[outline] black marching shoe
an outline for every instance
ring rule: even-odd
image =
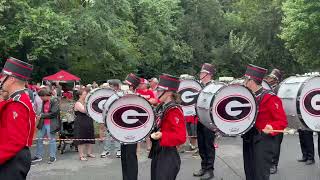
[[[308,160],[304,163],[307,165],[310,165],[315,164],[315,160]]]
[[[277,172],[277,166],[276,165],[272,165],[272,167],[270,169],[270,174],[276,174]]]
[[[297,160],[299,162],[306,162],[307,160],[307,158],[303,157],[302,158]]]
[[[210,180],[214,178],[214,175],[213,170],[207,170],[204,175],[199,179],[202,180]]]
[[[206,171],[207,170],[201,169],[200,170],[193,173],[193,176],[198,177],[200,177],[204,175]]]

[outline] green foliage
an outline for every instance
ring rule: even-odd
[[[68,58],[71,62],[71,71],[83,77],[86,82],[97,80],[106,80],[110,78],[122,78],[129,72],[134,70],[138,63],[140,56],[140,54],[135,43],[133,42],[136,37],[135,28],[134,24],[132,22],[132,13],[128,1],[124,0],[106,0],[104,1],[98,1],[89,7],[81,8],[75,11],[72,15],[79,18],[74,19],[73,18],[77,35],[70,38],[70,46],[68,49]]]
[[[283,25],[282,31],[280,35],[281,39],[286,41],[285,45],[296,58],[307,67],[311,70],[319,70],[320,64],[320,7],[320,2],[313,0],[305,1],[307,0],[287,0],[284,4],[282,8],[284,12]]]
[[[184,41],[180,40],[178,32],[178,23],[182,16],[182,9],[179,5],[179,0],[160,0],[156,1],[152,0],[142,0],[138,1],[131,1],[134,8],[135,17],[134,22],[137,28],[138,35],[137,42],[139,49],[142,55],[138,71],[138,75],[148,78],[158,75],[162,73],[170,73],[178,76],[181,72],[176,72],[177,68],[181,67],[190,61],[192,57],[192,52],[189,46]]]
[[[193,51],[193,56],[192,61],[188,64],[198,71],[201,65],[201,64],[206,62],[215,63],[212,55],[212,49],[218,47],[222,45],[227,41],[226,36],[229,34],[226,31],[226,25],[222,8],[218,1],[211,0],[197,1],[182,0],[182,6],[184,9],[184,16],[181,23],[180,29],[183,40],[192,47]]]
[[[31,7],[27,1],[21,0],[15,1],[4,1],[5,8],[3,8],[0,18],[1,27],[5,27],[4,30],[0,31],[0,44],[2,45],[4,53],[17,56],[23,59],[37,60],[41,57],[49,57],[52,51],[67,45],[67,40],[73,32],[73,28],[69,18],[63,15],[55,13],[51,8],[46,6],[36,7]]]
[[[0,58],[4,59],[9,56],[31,61],[35,65],[34,79],[38,81],[44,76],[55,73],[60,69],[68,70],[81,77],[84,83],[88,83],[94,80],[103,81],[112,78],[124,78],[128,73],[133,72],[143,77],[148,78],[164,73],[178,75],[187,73],[195,76],[204,62],[216,64],[219,76],[242,76],[247,64],[252,63],[269,69],[278,68],[285,71],[287,75],[313,70],[320,65],[320,28],[319,2],[315,0],[173,0],[58,0],[51,1],[43,0],[0,0]]]
[[[270,70],[273,68],[278,68],[284,71],[288,75],[303,72],[303,68],[292,56],[288,50],[284,47],[284,41],[279,38],[278,35],[280,32],[281,20],[283,16],[283,13],[281,8],[282,4],[285,0],[238,0],[231,3],[231,11],[226,13],[226,17],[230,25],[229,26],[234,32],[241,33],[246,33],[248,37],[255,38],[256,42],[260,49],[260,51],[257,57],[251,61],[253,63],[269,69]]]
[[[223,47],[213,49],[213,56],[217,59],[217,63],[216,63],[219,68],[219,75],[230,76],[234,76],[238,77],[242,76],[245,69],[247,64],[254,63],[257,59],[259,55],[261,49],[257,44],[255,38],[249,38],[245,32],[243,36],[235,35],[233,31],[231,31],[229,37],[229,41]]]

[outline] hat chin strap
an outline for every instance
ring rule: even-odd
[[[206,73],[206,74],[202,79],[201,77],[200,82],[203,82],[201,81],[209,75],[209,73]]]
[[[164,90],[158,98],[159,100],[167,91],[165,89],[165,92]]]
[[[3,90],[3,86],[6,81],[8,80],[9,76],[7,75],[4,80],[0,83],[0,90]]]

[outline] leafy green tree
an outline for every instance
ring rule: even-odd
[[[94,80],[101,81],[113,78],[124,78],[128,73],[133,72],[143,77],[148,78],[164,73],[178,75],[186,73],[196,75],[201,65],[205,62],[217,64],[218,76],[231,76],[238,77],[243,74],[246,64],[251,63],[271,69],[279,68],[289,75],[315,69],[320,66],[319,55],[320,44],[319,27],[319,2],[315,0],[181,0],[59,0],[53,1],[41,0],[0,0],[0,59],[12,56],[25,60],[29,60],[35,65],[34,78],[38,81],[44,76],[54,73],[61,69],[68,70],[82,78],[85,84]]]
[[[190,68],[189,74],[194,74],[199,71],[200,67],[203,63],[207,62],[215,64],[217,60],[213,57],[212,51],[218,51],[220,47],[224,45],[228,40],[228,35],[227,28],[221,4],[217,1],[211,0],[202,0],[204,1],[196,0],[192,1],[186,0],[182,0],[181,5],[184,10],[184,15],[180,27],[180,32],[183,39],[192,49],[193,55],[192,59],[189,63]]]
[[[131,0],[131,4],[133,8],[134,16],[134,23],[136,27],[137,37],[136,42],[140,52],[141,52],[141,60],[138,67],[138,75],[148,78],[164,73],[168,73],[178,75],[185,69],[187,63],[190,62],[192,55],[192,49],[179,37],[178,24],[182,16],[182,9],[178,0]]]
[[[73,22],[77,34],[70,39],[67,55],[67,59],[71,62],[70,70],[83,78],[86,83],[95,80],[106,80],[112,78],[124,78],[127,73],[134,71],[138,63],[140,56],[137,46],[133,41],[136,38],[135,27],[132,21],[132,13],[130,5],[127,0],[106,0],[102,1],[97,1],[90,6],[80,7],[73,12],[72,16],[78,18],[73,18]]]
[[[281,21],[283,14],[281,7],[284,0],[240,0],[232,2],[230,8],[232,11],[227,12],[226,15],[228,22],[229,26],[237,33],[247,33],[247,36],[255,38],[258,45],[261,49],[259,55],[252,63],[256,64],[269,69],[278,68],[285,71],[286,75],[294,74],[303,71],[302,67],[292,56],[289,51],[285,48],[284,43],[278,36],[280,32]]]
[[[298,59],[298,61],[304,65],[310,70],[320,70],[320,10],[320,2],[316,0],[288,0],[284,3],[283,8],[284,14],[282,30],[280,36],[285,42],[286,47],[292,52],[293,56]]]
[[[74,32],[73,27],[69,18],[60,14],[55,13],[51,8],[47,6],[31,7],[28,1],[22,0],[18,0],[14,1],[2,1],[2,7],[0,18],[0,27],[2,27],[0,33],[0,43],[2,47],[1,53],[5,55],[12,55],[25,60],[38,60],[39,57],[48,57],[52,55],[52,51],[56,49],[67,45],[67,38]]]
[[[261,49],[256,42],[255,38],[249,38],[245,32],[243,36],[235,35],[232,30],[229,35],[229,41],[219,48],[213,49],[213,53],[214,59],[217,59],[217,63],[219,75],[224,76],[228,76],[241,77],[246,68],[245,64],[254,63],[257,59],[261,50]]]

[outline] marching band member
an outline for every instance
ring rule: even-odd
[[[243,135],[243,155],[246,180],[270,180],[270,169],[272,165],[272,160],[273,150],[274,144],[278,142],[274,140],[274,136],[278,134],[271,130],[281,130],[285,129],[287,125],[287,121],[285,113],[280,98],[273,93],[272,91],[263,89],[261,85],[263,78],[267,71],[266,69],[256,66],[252,65],[248,65],[244,78],[245,77],[244,85],[254,93],[256,97],[258,105],[259,113],[258,111],[256,122],[254,127],[250,129],[247,133]]]
[[[272,160],[272,165],[270,170],[270,174],[274,174],[277,173],[277,169],[280,155],[281,148],[281,144],[283,139],[283,133],[280,133],[274,136],[275,141],[274,152]],[[279,83],[280,83],[282,79],[282,75],[281,71],[277,69],[273,69],[269,75],[265,78],[266,82],[272,87],[272,89],[276,94],[279,87]]]
[[[26,63],[14,58],[9,58],[3,68],[2,73],[0,89],[8,93],[9,98],[0,103],[0,180],[25,180],[31,165],[31,156],[29,148],[31,146],[35,127],[36,116],[30,99],[25,88],[26,81],[29,80],[32,72],[32,65]]]
[[[106,129],[106,127],[104,123],[101,123],[100,125],[100,129],[103,133],[101,137],[103,137],[104,135],[105,138],[103,142],[103,151],[100,156],[102,157],[100,158],[104,158],[113,153],[116,152],[116,157],[119,158],[121,157],[120,143],[113,139],[108,133]],[[121,90],[120,86],[121,82],[120,80],[116,79],[111,79],[107,81],[109,85],[109,87],[115,91],[116,92],[120,92]]]
[[[138,169],[137,150],[137,144],[121,144],[121,156],[122,172],[123,180],[137,180],[138,178]],[[126,77],[125,81],[129,86],[129,90],[128,94],[134,94],[137,87],[139,86],[140,82],[140,78],[135,75],[136,74],[131,73]]]
[[[215,139],[215,133],[210,130],[206,127],[199,121],[197,125],[197,137],[199,152],[201,159],[201,169],[198,171],[193,173],[193,176],[197,177],[201,177],[201,179],[203,179],[207,180],[212,179],[214,176],[213,170],[214,172],[215,151],[214,143]],[[202,85],[205,86],[209,84],[212,80],[215,72],[215,68],[212,64],[206,63],[205,64],[204,63],[200,72],[200,80]]]
[[[307,165],[310,165],[315,164],[315,160],[314,157],[315,155],[314,148],[313,131],[308,130],[298,129],[300,145],[301,149],[302,155],[301,159],[296,160],[299,162],[303,162]],[[318,143],[319,141],[320,137],[319,139],[318,137]]]
[[[149,103],[155,106],[158,104],[158,100],[155,96],[154,92],[152,90],[148,89],[147,84],[148,86],[148,81],[146,79],[142,78],[140,78],[140,84],[137,89],[135,93],[141,96],[146,99]],[[146,138],[147,150],[148,151],[150,151],[151,147],[151,142],[150,138]],[[139,142],[138,147],[138,152],[140,152],[140,149],[141,145]]]
[[[187,133],[188,137],[188,141],[189,143],[187,149],[186,148],[185,152],[193,152],[193,155],[191,156],[199,156],[198,150],[197,147],[197,132],[196,134],[197,128],[198,118],[196,114],[194,115],[189,115],[183,114],[185,115],[184,120],[185,118]],[[186,79],[194,79],[194,77],[190,75],[186,74],[183,74],[179,76],[181,80]],[[184,148],[182,147],[179,153],[184,152]]]
[[[158,115],[161,114],[158,118],[158,128],[155,132],[151,134],[152,142],[152,148],[148,157],[152,159],[151,166],[151,180],[175,180],[178,173],[180,169],[181,160],[178,152],[176,146],[178,146],[185,143],[186,139],[186,130],[183,113],[182,109],[178,103],[179,99],[179,95],[175,92],[179,89],[180,80],[177,78],[170,75],[160,75],[160,79],[158,87],[158,96],[161,103],[158,108]]]
[[[282,74],[280,70],[278,69],[273,69],[269,75],[265,78],[265,81],[271,86],[273,91],[276,93],[277,93],[279,87],[279,83],[281,82],[283,74],[282,76]]]
[[[138,94],[147,100],[153,105],[157,105],[158,102],[153,91],[147,88],[149,87],[147,87],[148,81],[146,79],[142,78],[140,78],[140,84],[137,89],[136,92]]]
[[[159,82],[157,78],[153,77],[154,78],[149,79],[150,87],[149,89],[153,91],[155,94],[156,96],[156,89],[158,85]]]

